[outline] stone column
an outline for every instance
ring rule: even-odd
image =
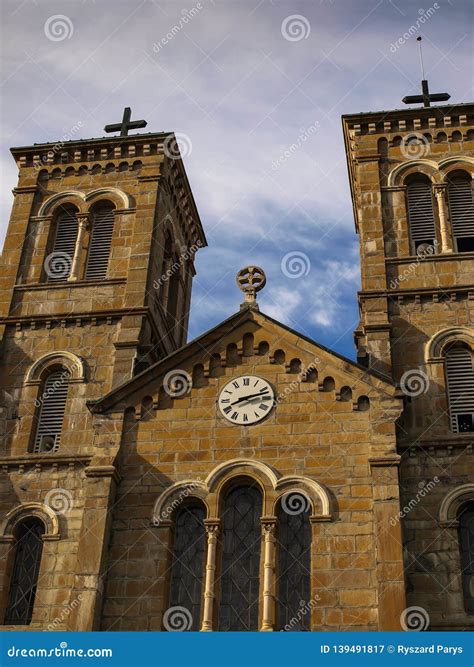
[[[395,454],[369,460],[373,482],[374,518],[374,533],[376,548],[376,572],[378,588],[378,631],[401,631],[400,623],[401,615],[406,606],[403,555],[403,547],[399,514],[400,510],[399,495],[398,469],[400,458]]]
[[[75,607],[68,620],[68,629],[74,631],[93,631],[99,629],[103,592],[103,577],[107,560],[108,545],[112,518],[110,510],[115,495],[115,491],[119,476],[116,468],[112,465],[94,465],[85,469],[86,480],[86,496],[76,562],[76,567],[74,584],[71,594],[71,600],[79,599],[81,604]]]
[[[446,201],[446,186],[435,186],[435,194],[437,202],[439,215],[439,226],[441,241],[441,253],[449,253],[453,252],[453,244],[448,219],[448,213]]]
[[[213,619],[215,595],[215,582],[216,560],[217,543],[220,524],[219,520],[211,520],[204,521],[207,534],[207,551],[205,575],[204,606],[201,631],[213,631]]]
[[[275,548],[274,550],[276,518],[271,517],[261,518],[263,544],[264,564],[263,597],[263,609],[261,631],[273,631],[275,621],[274,596]]]
[[[73,256],[71,266],[70,274],[67,281],[77,281],[80,268],[84,237],[88,224],[89,217],[87,213],[77,213],[78,223],[78,232]]]

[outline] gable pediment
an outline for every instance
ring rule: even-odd
[[[234,376],[251,372],[267,377],[273,382],[277,396],[284,400],[288,393],[298,390],[313,391],[315,396],[320,392],[333,395],[335,401],[351,401],[356,411],[361,400],[372,400],[376,397],[396,397],[399,393],[394,385],[380,376],[337,354],[285,326],[260,312],[247,308],[237,313],[230,318],[117,388],[89,407],[94,412],[121,411],[130,407],[140,408],[144,402],[158,410],[174,406],[186,395],[207,388],[206,395],[210,395],[213,386],[217,395],[220,377],[227,380]]]

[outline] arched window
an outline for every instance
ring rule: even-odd
[[[447,386],[451,425],[452,432],[461,432],[474,431],[474,382],[473,355],[471,350],[465,345],[454,345],[447,350],[445,357]]]
[[[60,368],[52,371],[46,378],[36,402],[38,410],[36,432],[33,445],[33,452],[38,453],[55,452],[59,449],[63,425],[66,404],[68,391],[68,385],[70,374],[68,370],[64,368]]]
[[[261,533],[262,494],[257,487],[245,484],[235,487],[228,491],[224,498],[223,513],[223,555],[221,583],[221,594],[219,614],[219,630],[224,631],[258,631],[260,549]]]
[[[462,507],[459,517],[459,523],[462,576],[465,605],[467,613],[474,614],[474,501]]]
[[[286,494],[280,503],[278,512],[277,533],[278,564],[277,573],[277,628],[296,631],[310,630],[311,610],[311,588],[310,551],[311,547],[310,506],[304,495],[295,492]]]
[[[454,174],[449,180],[448,191],[449,208],[453,235],[457,252],[467,252],[474,251],[474,202],[470,175],[464,172]]]
[[[45,261],[44,268],[48,282],[59,282],[67,280],[71,271],[78,231],[77,210],[73,207],[64,206],[60,208],[56,215],[54,241],[50,252]]]
[[[192,626],[188,629],[199,630],[201,617],[201,606],[204,566],[204,557],[206,545],[206,535],[204,526],[205,510],[201,504],[191,504],[180,508],[176,515],[174,529],[173,560],[170,587],[170,607],[180,606],[185,608],[190,612],[192,619]]]
[[[105,279],[107,275],[111,245],[114,226],[114,207],[107,203],[96,208],[93,214],[91,235],[85,273],[85,280],[100,280]]]
[[[18,625],[28,625],[32,618],[43,546],[42,536],[46,530],[43,524],[38,518],[27,518],[16,527],[16,547],[5,619],[5,624]]]
[[[407,185],[407,204],[411,243],[413,252],[416,253],[419,246],[426,243],[435,248],[436,241],[435,222],[434,216],[432,188],[430,180],[426,177],[418,177]]]

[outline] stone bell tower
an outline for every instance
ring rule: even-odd
[[[75,399],[95,400],[186,342],[195,252],[207,244],[174,134],[166,133],[127,134],[129,130],[146,125],[144,121],[130,122],[130,109],[126,109],[122,123],[104,128],[107,132],[121,130],[119,136],[33,145],[11,149],[20,173],[2,259],[2,293],[0,331],[2,409],[0,427],[4,435],[3,452],[23,454],[31,450],[31,433],[34,427],[36,397],[44,368],[63,365],[61,354],[70,354],[75,369],[70,374],[69,385],[77,383]],[[83,444],[81,431],[86,418],[82,406],[72,401],[65,411],[71,418],[77,407],[78,417],[72,430],[62,429],[69,445]],[[70,385],[70,399],[75,392]]]
[[[362,285],[359,295],[360,323],[355,333],[358,361],[399,383],[405,397],[405,409],[398,423],[397,448],[400,456],[401,514],[391,519],[402,524],[406,557],[405,568],[408,603],[424,608],[432,629],[472,629],[472,617],[468,613],[474,571],[469,570],[468,548],[459,535],[459,528],[474,499],[472,488],[474,469],[472,451],[474,424],[474,210],[472,184],[474,169],[474,103],[431,106],[432,102],[450,99],[446,93],[430,95],[427,82],[423,80],[422,95],[403,98],[406,104],[421,103],[421,107],[346,115],[342,118],[356,228],[360,238]]]

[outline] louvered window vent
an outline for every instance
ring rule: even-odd
[[[462,347],[453,347],[446,353],[446,371],[450,414],[451,428],[453,432],[461,432],[474,431],[474,377],[472,353],[468,348]]]
[[[452,179],[449,185],[448,190],[449,208],[453,234],[458,252],[465,252],[474,251],[474,205],[471,182],[466,178],[458,177]]]
[[[57,222],[56,233],[52,251],[45,260],[45,269],[48,282],[59,282],[66,281],[70,275],[75,248],[78,231],[78,224],[76,212],[72,210],[65,210],[59,216]]]
[[[40,453],[54,452],[59,449],[64,418],[68,389],[68,382],[69,376],[66,370],[58,370],[50,374],[44,383],[42,392],[38,399],[40,403],[37,430],[34,445],[34,453]]]
[[[413,248],[415,252],[421,244],[428,244],[434,248],[436,247],[436,238],[432,191],[430,183],[421,181],[412,183],[407,187],[407,195],[408,213],[410,232]]]
[[[86,280],[100,280],[106,278],[107,274],[114,223],[114,213],[113,209],[105,208],[97,211],[94,217],[90,244],[85,275]]]

